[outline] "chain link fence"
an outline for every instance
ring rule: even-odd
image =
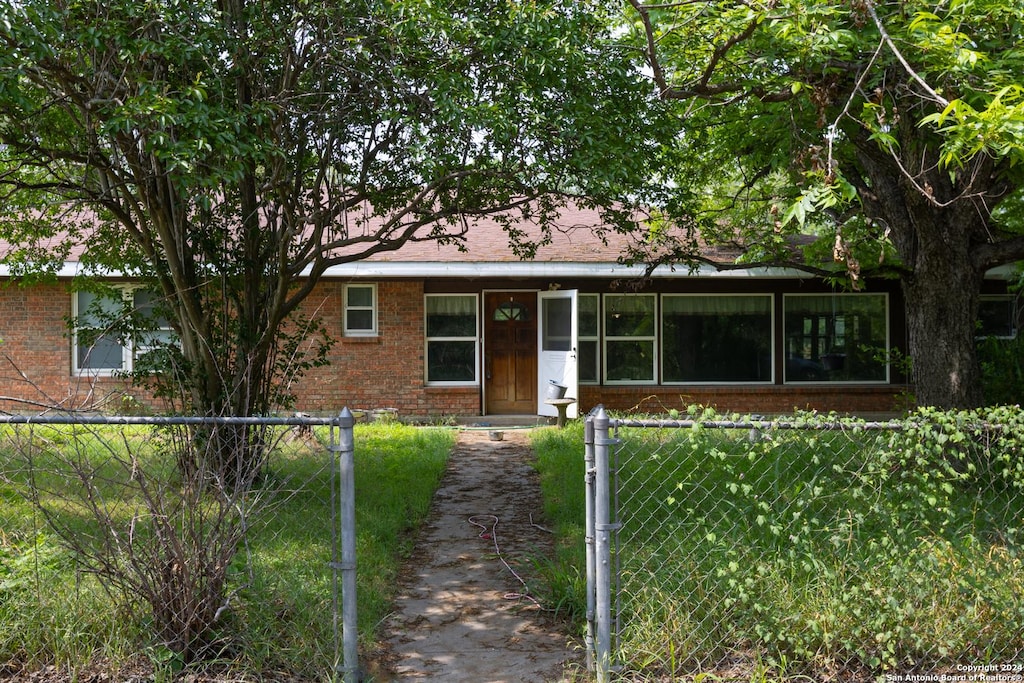
[[[170,676],[195,661],[222,661],[227,667],[243,647],[249,657],[266,656],[261,667],[289,667],[280,654],[299,662],[311,680],[357,680],[352,413],[345,410],[335,417],[254,418],[122,417],[67,415],[41,416],[0,416],[0,649],[0,678],[39,668],[32,653],[61,652],[65,659],[94,658],[90,649],[100,643],[116,657],[137,642],[153,643],[143,656],[158,675]]]
[[[978,413],[925,412],[891,424],[801,416],[785,422],[701,420],[663,421],[615,420],[599,409],[587,419],[588,499],[588,644],[599,681],[754,680],[795,678],[818,681],[1024,680],[1024,425],[1019,408]]]

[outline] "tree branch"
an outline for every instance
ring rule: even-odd
[[[904,57],[891,38],[877,14],[874,3],[870,0],[864,0],[864,5],[876,26],[880,34],[882,39],[890,49],[912,79],[918,83],[933,99],[944,107],[948,106],[949,102],[928,85],[926,81],[918,74]]]

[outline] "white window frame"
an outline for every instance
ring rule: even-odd
[[[769,385],[774,383],[776,375],[775,361],[776,327],[774,294],[721,292],[722,293],[663,293],[661,297],[661,305],[658,317],[658,328],[660,336],[660,348],[662,385],[666,386],[695,385],[727,385],[731,386],[746,385]],[[680,380],[669,380],[664,377],[667,354],[665,347],[665,301],[669,299],[705,299],[722,297],[737,298],[759,298],[768,300],[769,330],[769,378],[765,380],[710,380],[702,381]]]
[[[480,333],[481,325],[480,296],[475,293],[433,293],[424,295],[423,317],[424,327],[424,346],[423,365],[424,379],[427,386],[478,386],[480,382]],[[433,298],[440,298],[443,297],[472,298],[475,321],[475,328],[472,336],[446,336],[430,337],[427,332],[428,301]],[[431,342],[472,342],[474,351],[474,375],[472,380],[431,380],[429,351]]]
[[[94,294],[91,292],[75,291],[71,293],[72,303],[72,318],[74,322],[72,337],[72,373],[78,375],[108,377],[130,369],[132,361],[132,356],[128,347],[123,344],[118,344],[121,348],[121,365],[117,368],[108,367],[100,368],[81,367],[79,361],[80,353],[79,330],[84,329],[92,329],[87,325],[81,325],[79,318],[84,312],[79,298],[84,294]],[[123,302],[129,294],[127,288],[120,287],[115,290],[121,295]],[[85,355],[89,356],[93,347],[89,348]]]
[[[603,334],[603,339],[600,350],[602,357],[602,375],[605,385],[658,385],[659,349],[658,333],[659,323],[659,314],[658,295],[653,293],[642,294],[605,294],[602,298],[602,309],[601,326]],[[608,301],[620,298],[647,298],[653,302],[652,315],[653,315],[652,330],[651,335],[619,336],[608,335],[607,324],[610,306]],[[609,356],[608,347],[609,343],[619,341],[650,342],[652,350],[652,359],[650,379],[611,379],[608,370],[608,362]]]
[[[348,337],[371,337],[378,336],[378,292],[376,283],[348,283],[343,286],[342,298],[343,302],[343,336]],[[349,311],[367,311],[371,311],[371,328],[354,328],[349,326]],[[354,306],[349,304],[349,291],[355,289],[369,289],[371,294],[371,302],[369,306]]]
[[[117,368],[87,368],[80,367],[79,358],[79,330],[89,327],[78,324],[81,313],[80,295],[93,292],[75,291],[71,294],[72,302],[72,318],[75,322],[72,335],[72,371],[74,375],[97,377],[111,377],[121,373],[130,372],[134,369],[135,360],[146,352],[151,351],[154,347],[130,340],[126,343],[118,343],[121,349],[121,365]],[[113,288],[121,295],[122,306],[135,306],[135,294],[143,288],[136,285],[124,285]],[[174,330],[169,326],[164,326],[152,331],[158,334],[169,333],[173,334]]]
[[[151,338],[159,343],[170,343],[177,340],[177,334],[172,326],[170,325],[168,320],[166,324],[147,331],[147,335],[151,335]],[[160,347],[150,344],[145,344],[133,339],[130,345],[132,369],[136,360],[145,354],[155,350]],[[135,298],[138,293],[146,291],[144,288],[133,286],[131,287],[126,287],[126,295],[131,301],[132,305],[135,310],[139,309]]]

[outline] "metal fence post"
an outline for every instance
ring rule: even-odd
[[[339,430],[339,441],[337,446],[339,475],[339,528],[341,539],[340,561],[334,569],[341,572],[343,664],[338,669],[344,683],[358,683],[358,649],[356,578],[356,534],[355,511],[354,460],[354,416],[346,406],[336,419]]]
[[[595,493],[594,508],[596,596],[595,600],[596,640],[595,658],[597,683],[605,683],[609,681],[611,657],[611,567],[610,540],[609,451],[612,441],[609,437],[609,418],[603,406],[598,406],[594,416]]]
[[[595,474],[594,433],[593,415],[588,415],[584,424],[585,489],[585,539],[586,561],[586,586],[587,590],[585,647],[586,651],[586,664],[588,671],[595,671],[595,645],[594,641],[595,627],[595,597],[596,591],[595,560],[594,503],[595,493],[594,488]]]

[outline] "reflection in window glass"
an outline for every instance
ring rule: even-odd
[[[998,337],[1011,338],[1016,336],[1018,327],[1018,314],[1014,297],[1008,296],[982,296],[979,302],[979,319],[977,335],[983,337]]]
[[[477,383],[477,299],[475,295],[427,295],[425,300],[426,318],[425,322],[426,336],[427,382]]]
[[[663,367],[663,382],[771,382],[772,317],[770,296],[697,296],[665,295],[662,300]]]
[[[599,296],[595,294],[579,294],[578,299],[578,329],[579,339],[578,362],[578,378],[581,383],[597,383],[599,379],[599,355],[598,351],[599,343]]]
[[[605,362],[605,377],[610,382],[653,382],[655,378],[656,357],[655,348],[655,295],[606,295],[604,316],[605,338],[604,350]]]
[[[571,350],[572,306],[572,300],[568,297],[561,297],[557,298],[545,298],[541,300],[543,321],[542,332],[542,347],[544,351],[567,351]]]
[[[887,381],[888,330],[887,297],[883,294],[831,294],[827,295],[789,295],[784,297],[784,330],[786,349],[785,382],[839,382],[843,381],[880,382]]]
[[[158,349],[166,349],[177,343],[177,337],[165,312],[161,310],[159,296],[147,289],[123,288],[111,293],[100,294],[84,291],[73,293],[73,311],[75,318],[73,371],[107,375],[122,371],[154,371],[160,369],[161,359],[153,353]]]
[[[106,330],[109,324],[121,315],[124,304],[123,295],[119,292],[112,295],[103,295],[82,291],[75,294],[75,311],[77,316],[75,334],[75,369],[82,371],[110,372],[125,369],[125,348],[116,335]]]
[[[166,354],[168,349],[178,344],[178,338],[162,305],[160,296],[150,290],[140,289],[133,292],[133,304],[143,328],[136,333],[132,355],[137,369],[141,364],[147,366],[147,370],[160,369],[162,362],[166,368]]]

